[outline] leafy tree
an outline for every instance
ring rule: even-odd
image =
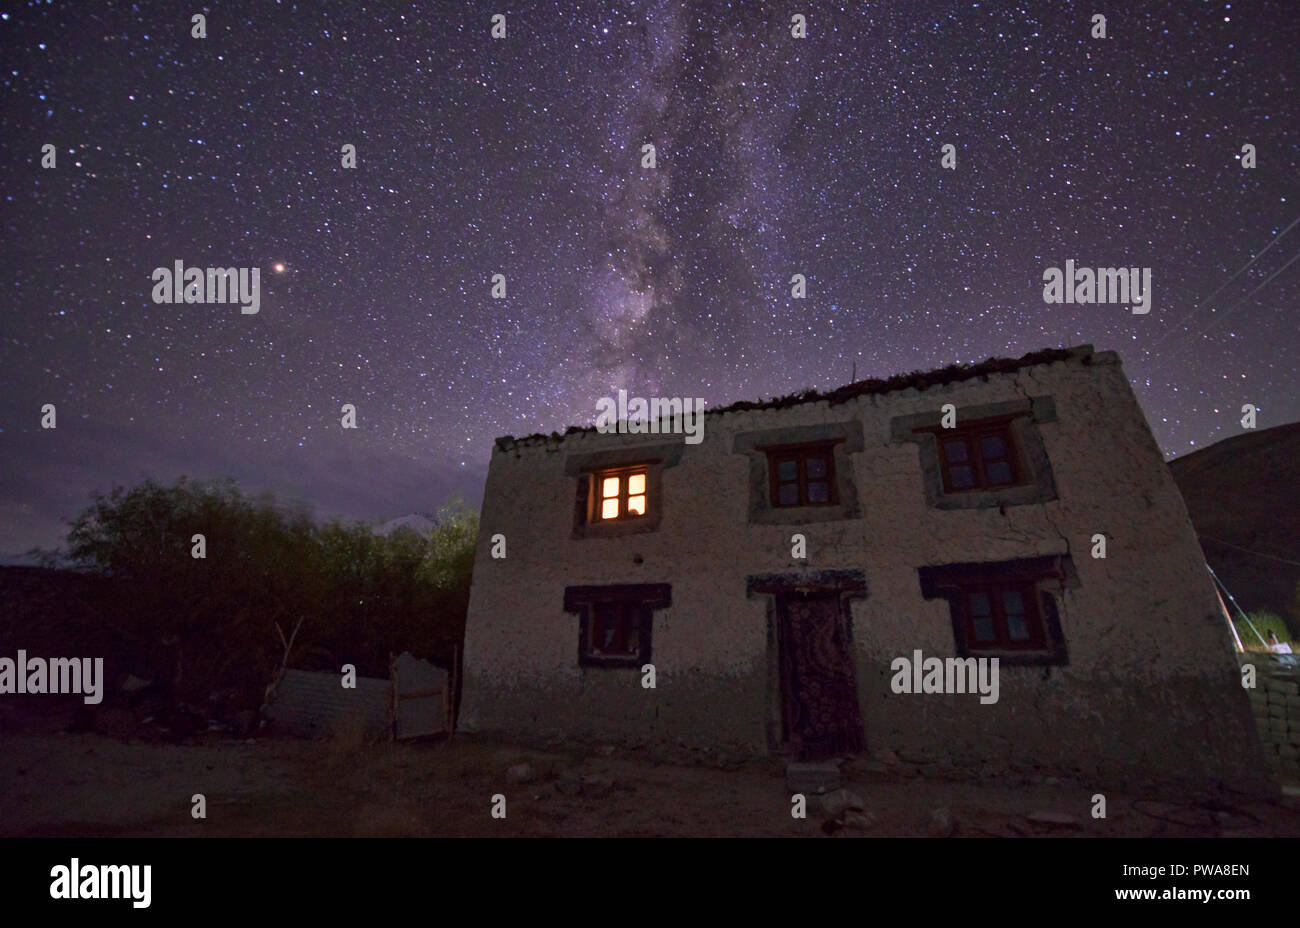
[[[278,628],[287,636],[297,628],[289,666],[336,670],[344,663],[353,663],[362,675],[387,676],[389,656],[405,649],[447,665],[462,637],[478,527],[477,514],[462,505],[445,507],[429,537],[407,530],[377,536],[369,525],[334,520],[318,526],[304,508],[283,505],[268,495],[249,497],[231,480],[193,482],[183,478],[169,487],[154,481],[93,496],[91,505],[71,524],[67,551],[73,563],[104,575],[112,588],[109,633],[127,665],[118,668],[163,681],[180,701],[201,702],[212,689],[236,689],[244,706],[254,708],[285,656]],[[206,557],[193,558],[194,535],[204,535]]]

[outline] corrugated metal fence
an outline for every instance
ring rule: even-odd
[[[311,737],[357,732],[368,738],[394,737],[404,739],[450,732],[452,724],[452,679],[446,671],[405,652],[393,661],[391,679],[356,677],[356,688],[344,688],[341,673],[285,670],[276,687],[274,699],[267,712],[268,719],[276,728],[294,734]]]

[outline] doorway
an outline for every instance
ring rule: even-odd
[[[830,592],[786,592],[776,596],[782,715],[782,739],[787,749],[801,760],[822,760],[863,751],[865,743],[844,610],[840,595]]]

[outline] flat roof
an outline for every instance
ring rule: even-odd
[[[882,394],[907,389],[925,390],[929,388],[972,379],[985,378],[992,374],[1013,372],[1023,368],[1073,359],[1086,363],[1095,350],[1090,343],[1070,348],[1050,348],[1031,352],[1017,359],[993,358],[974,364],[956,364],[933,370],[897,374],[885,379],[872,378],[856,381],[828,391],[806,390],[763,401],[738,401],[725,406],[705,411],[705,415],[717,415],[735,412],[785,408],[815,402],[826,402],[834,406],[862,396]],[[560,440],[571,434],[596,431],[596,425],[586,426],[569,426],[564,433],[536,433],[520,438],[509,435],[496,438],[496,446],[503,450],[508,446],[545,440]]]

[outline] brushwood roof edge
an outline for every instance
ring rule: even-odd
[[[878,395],[908,389],[926,390],[930,388],[1001,373],[1011,373],[1024,368],[1071,360],[1089,364],[1096,353],[1091,343],[1067,348],[1048,348],[1028,353],[1017,359],[993,358],[974,364],[956,364],[937,369],[897,374],[885,379],[869,378],[826,391],[806,390],[767,400],[734,402],[722,407],[704,410],[706,416],[767,409],[780,409],[816,402],[828,402],[832,407],[863,396]],[[496,438],[493,451],[503,451],[550,442],[560,442],[570,435],[596,431],[596,425],[586,426],[569,426],[564,432],[536,433],[519,438],[509,435]]]

